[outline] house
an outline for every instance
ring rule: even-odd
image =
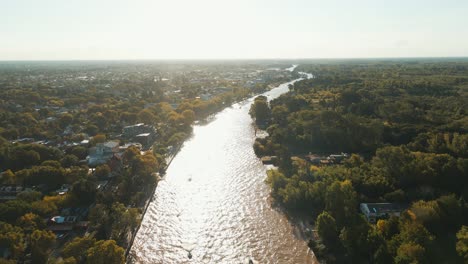
[[[265,156],[261,158],[262,163],[266,165],[269,164],[273,164],[277,161],[277,157],[275,156]]]
[[[310,154],[306,156],[306,158],[311,164],[316,165],[320,165],[320,164],[322,160],[326,160],[328,158],[312,154]]]
[[[134,140],[141,144],[142,146],[149,147],[154,142],[155,138],[155,134],[151,133],[141,133],[143,134],[139,134],[134,137]]]
[[[5,201],[12,200],[16,199],[17,194],[18,194],[24,190],[23,187],[19,186],[15,186],[3,185],[4,186],[0,186],[0,201]]]
[[[49,224],[72,224],[76,222],[77,218],[77,216],[54,216],[49,220]]]
[[[144,147],[148,147],[152,145],[156,139],[157,135],[157,131],[156,130],[153,126],[147,125],[143,123],[139,123],[131,126],[127,126],[123,128],[122,135],[125,139],[134,141],[140,143]]]
[[[339,164],[340,163],[345,159],[348,158],[349,155],[346,153],[342,153],[340,154],[332,154],[328,156],[328,159],[333,163]]]
[[[56,193],[57,191],[58,195],[64,195],[70,191],[71,185],[67,184],[63,184],[60,188],[55,191]]]
[[[114,155],[114,154],[119,152],[119,141],[110,141],[103,143],[99,143],[94,147],[89,150],[89,154],[86,158],[89,167],[95,167],[99,165],[107,163]]]
[[[144,123],[140,123],[133,125],[129,126],[125,126],[122,131],[122,133],[123,137],[128,138],[132,138],[140,134],[147,133],[152,133],[156,134],[156,131],[154,127],[149,125],[145,125]]]
[[[135,147],[140,150],[142,149],[142,144],[140,143],[135,142],[131,142],[119,147],[119,150],[122,152],[129,148],[133,146],[134,147]]]
[[[360,209],[361,211],[365,216],[368,222],[372,223],[376,223],[378,219],[387,219],[392,216],[397,216],[398,218],[404,209],[405,208],[400,205],[392,203],[361,203],[360,205]]]
[[[332,154],[327,157],[325,156],[321,156],[314,154],[309,153],[309,154],[305,156],[306,160],[308,160],[311,164],[316,165],[329,166],[327,165],[339,164],[345,159],[349,157],[350,156],[346,153],[336,154]]]
[[[51,218],[50,218],[47,223],[47,229],[52,231],[55,232],[67,232],[72,230],[75,222],[77,221],[77,217],[75,216],[55,216]]]

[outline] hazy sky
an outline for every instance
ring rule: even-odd
[[[204,59],[267,58],[324,58],[373,57],[468,56],[468,0],[282,0],[109,0],[0,0],[0,60],[12,60],[123,59]]]

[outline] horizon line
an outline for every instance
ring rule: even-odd
[[[131,59],[125,59],[121,58],[117,59],[20,59],[6,60],[0,59],[0,62],[73,62],[88,61],[92,62],[107,61],[115,62],[122,61],[228,61],[263,60],[267,61],[278,60],[286,61],[301,60],[365,60],[388,59],[468,59],[467,54],[462,56],[418,56],[410,57],[406,56],[384,57],[337,57],[295,58],[227,58],[169,58]]]

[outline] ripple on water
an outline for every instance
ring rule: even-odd
[[[260,263],[313,263],[313,256],[307,249],[306,242],[296,237],[291,225],[281,213],[271,207],[268,187],[264,182],[266,175],[264,167],[254,153],[252,147],[254,136],[248,111],[251,99],[234,107],[224,110],[214,117],[212,122],[204,126],[195,126],[194,135],[184,146],[173,161],[164,180],[160,182],[153,201],[150,205],[135,240],[131,253],[132,263],[248,263],[249,257]],[[287,84],[269,92],[274,97],[288,90]],[[192,260],[187,257],[189,250],[192,254]]]

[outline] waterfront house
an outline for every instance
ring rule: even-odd
[[[133,125],[124,127],[122,132],[122,136],[127,140],[131,140],[139,143],[144,146],[143,147],[147,148],[151,146],[153,144],[157,137],[157,133],[156,129],[152,126],[148,125],[146,125],[143,123]]]
[[[404,208],[400,205],[392,203],[361,203],[360,205],[360,209],[366,218],[368,222],[372,223],[376,223],[378,219],[387,219],[392,216],[396,216],[399,217]]]
[[[266,165],[269,164],[273,164],[277,161],[277,157],[275,156],[265,156],[261,158],[262,163]]]
[[[145,125],[144,123],[139,123],[137,124],[123,127],[122,134],[125,138],[132,138],[140,134],[148,133],[152,133],[156,134],[156,131],[154,127],[149,125]]]

